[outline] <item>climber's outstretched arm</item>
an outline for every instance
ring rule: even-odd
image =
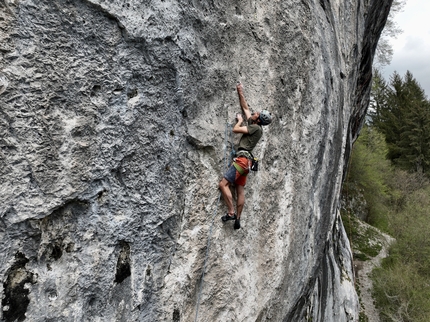
[[[249,109],[248,105],[245,99],[245,97],[243,93],[243,85],[239,82],[236,87],[237,89],[238,94],[240,103],[240,105],[246,117],[246,121],[247,120],[251,117],[251,113]]]

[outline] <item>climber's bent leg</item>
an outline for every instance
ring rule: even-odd
[[[225,202],[228,208],[228,214],[232,215],[233,216],[234,215],[234,211],[233,198],[230,188],[230,182],[225,178],[224,178],[220,181],[219,186],[220,190],[223,196]]]

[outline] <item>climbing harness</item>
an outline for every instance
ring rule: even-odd
[[[245,176],[249,173],[247,172],[245,172],[245,171],[240,165],[235,162],[233,162],[233,165],[235,168],[240,174],[240,175]]]
[[[258,158],[254,157],[253,158],[251,161],[252,162],[251,167],[251,171],[258,171],[258,162],[259,162]]]
[[[196,311],[195,322],[197,322],[200,302],[203,285],[206,267],[209,253],[212,231],[214,220],[216,216],[220,201],[221,197],[221,193],[220,191],[217,202],[215,210],[212,216],[212,221],[209,232],[208,240],[205,257],[200,284],[200,287],[197,299],[196,307]],[[231,133],[232,133],[232,126],[227,120],[225,130],[225,135],[224,158],[224,163],[225,161],[224,167],[227,169],[233,157],[233,154],[230,154],[230,158],[228,159],[227,155],[228,137],[230,137],[231,145],[232,152],[234,152],[233,143],[231,139],[232,137]],[[229,136],[227,132],[230,132]]]
[[[251,161],[251,165],[249,166],[249,170],[252,171],[258,171],[258,158],[254,157],[252,153],[250,151],[244,150],[240,150],[237,152],[237,156],[240,157],[244,157]],[[238,172],[242,175],[244,175],[244,172],[242,168],[234,163],[233,163]]]
[[[252,155],[249,151],[245,150],[239,150],[237,153],[237,157],[243,156],[244,157],[250,160],[254,159],[253,158]]]

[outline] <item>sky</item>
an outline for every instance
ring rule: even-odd
[[[389,39],[394,51],[391,63],[383,68],[382,73],[387,82],[395,70],[403,77],[408,69],[424,90],[429,100],[430,98],[430,0],[406,0],[406,3],[402,10],[394,16],[394,20],[403,32],[398,35],[396,39]]]

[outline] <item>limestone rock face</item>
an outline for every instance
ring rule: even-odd
[[[297,1],[121,0],[1,0],[0,7],[0,240],[1,317],[3,321],[304,321],[357,321],[359,308],[355,291],[350,247],[338,214],[340,188],[352,144],[361,126],[368,101],[373,53],[392,0]],[[240,111],[235,86],[238,80],[242,81],[251,110],[269,109],[274,115],[274,122],[266,128],[254,154],[260,158],[260,171],[249,175],[241,230],[234,230],[231,222],[223,224],[219,218],[226,210],[217,186],[238,136],[230,133],[236,112]]]

